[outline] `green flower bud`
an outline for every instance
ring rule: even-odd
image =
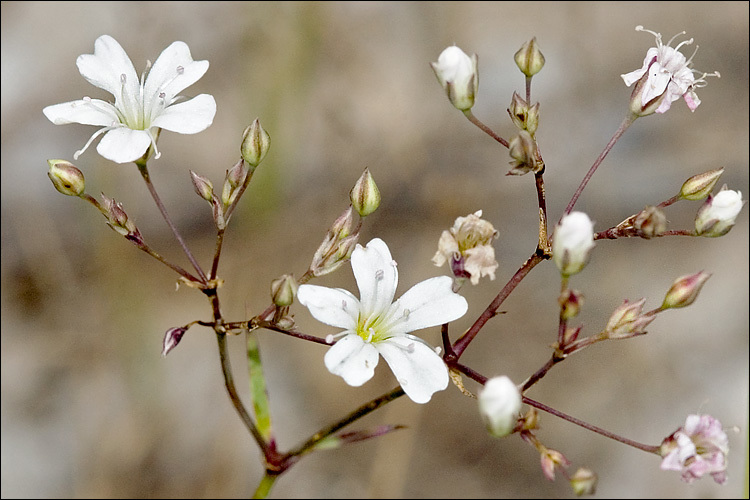
[[[256,168],[265,157],[270,147],[270,136],[261,125],[257,117],[251,125],[247,127],[243,133],[243,138],[241,146],[241,152],[242,158],[249,164],[251,173]]]
[[[378,207],[381,200],[381,196],[376,184],[367,167],[358,180],[353,188],[350,192],[350,199],[353,207],[362,218],[374,212]]]
[[[211,202],[213,198],[213,187],[211,182],[206,178],[195,173],[194,171],[190,170],[191,179],[195,190],[197,194],[207,201]]]
[[[280,307],[290,306],[293,302],[297,292],[297,282],[291,275],[286,274],[271,282],[271,293],[274,304]]]
[[[722,168],[705,172],[691,177],[685,181],[681,188],[680,195],[681,198],[689,200],[700,200],[706,198],[710,193],[724,170],[723,166]]]
[[[523,46],[514,54],[514,59],[518,67],[527,77],[531,77],[541,71],[545,63],[545,59],[537,44],[536,37],[523,44]]]
[[[60,193],[71,196],[79,196],[84,193],[85,185],[85,181],[84,176],[80,170],[71,163],[65,160],[56,159],[47,160],[49,167],[48,175],[54,186]]]
[[[675,281],[667,293],[661,308],[662,309],[685,307],[691,305],[697,297],[702,287],[711,274],[702,271],[691,275],[682,276]]]

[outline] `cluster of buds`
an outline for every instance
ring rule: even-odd
[[[128,239],[138,246],[142,246],[145,244],[138,229],[123,209],[122,204],[102,194],[102,212],[106,219],[109,226],[114,230]]]
[[[438,249],[432,260],[437,267],[441,266],[447,261],[450,265],[453,274],[458,280],[469,278],[474,285],[478,284],[480,277],[489,276],[491,280],[495,280],[495,272],[498,267],[492,241],[498,237],[498,233],[491,223],[481,218],[483,212],[480,210],[465,217],[458,217],[450,230],[443,230],[438,245]]]

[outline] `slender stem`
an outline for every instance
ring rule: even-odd
[[[135,162],[159,210],[191,263],[197,272],[202,282],[208,282],[205,274],[195,258],[192,254],[170,218],[152,182],[151,182],[146,163],[144,162]]]
[[[224,237],[225,229],[218,229],[217,235],[216,246],[211,270],[209,276],[209,280],[215,279],[217,275],[218,269],[219,260],[221,253]]]
[[[526,102],[530,104],[531,106],[531,90],[532,76],[526,76],[525,81],[526,98]]]
[[[509,148],[509,144],[506,140],[499,136],[493,131],[483,123],[474,116],[470,109],[463,112],[468,120],[490,136],[498,142],[507,148]]]
[[[634,121],[637,118],[633,115],[628,115],[623,121],[613,136],[593,164],[587,173],[567,206],[563,215],[569,214],[572,210],[585,187],[599,166],[615,144]]]
[[[278,476],[277,474],[271,474],[267,472],[261,480],[253,495],[252,499],[260,499],[267,498]]]
[[[499,307],[510,294],[523,279],[534,267],[545,259],[544,257],[534,253],[521,267],[508,282],[465,334],[456,341],[453,345],[453,349],[457,360],[475,337],[488,320],[495,316]]]
[[[549,360],[530,377],[522,384],[521,392],[524,392],[533,385],[546,375],[547,372],[557,363],[565,359],[553,355]]]
[[[623,437],[606,430],[593,425],[571,416],[557,410],[527,397],[522,397],[524,403],[544,411],[594,432],[622,443],[649,453],[659,454],[660,446],[648,445],[637,442]]]
[[[458,370],[466,375],[470,378],[483,385],[485,384],[488,378],[478,372],[467,366],[460,363],[455,363],[451,366]]]
[[[258,328],[262,328],[274,331],[305,340],[329,346],[331,345],[326,339],[293,331],[282,328],[272,322],[264,320],[251,320],[247,326],[249,329]]]
[[[544,256],[551,256],[551,245],[548,236],[548,231],[546,207],[546,196],[543,177],[543,170],[539,172],[535,172],[535,181],[538,199],[539,215],[539,232],[538,251],[541,251]]]
[[[136,244],[137,247],[170,268],[190,281],[199,282],[200,280],[196,277],[179,266],[176,265],[169,262],[156,252],[154,251],[144,243],[142,244]]]

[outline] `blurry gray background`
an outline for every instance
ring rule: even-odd
[[[207,205],[193,193],[188,168],[221,184],[225,170],[237,160],[241,131],[257,116],[271,135],[272,147],[230,224],[221,265],[223,311],[229,320],[243,320],[267,307],[270,281],[284,273],[302,274],[328,226],[348,204],[348,191],[367,165],[384,195],[380,209],[366,220],[361,239],[384,238],[400,266],[400,294],[417,281],[448,272],[430,264],[440,233],[457,218],[480,209],[499,231],[497,280],[464,289],[470,312],[452,326],[453,338],[470,325],[535,247],[537,215],[533,176],[507,177],[508,152],[468,122],[448,102],[429,65],[448,44],[479,55],[480,83],[474,114],[507,139],[513,132],[505,109],[524,82],[511,57],[524,42],[536,35],[548,63],[534,81],[532,98],[541,102],[540,144],[547,166],[545,175],[551,224],[556,221],[580,180],[624,117],[630,92],[619,76],[640,67],[654,37],[633,30],[638,23],[669,37],[684,29],[700,46],[693,66],[723,75],[698,92],[703,104],[692,114],[681,100],[666,114],[638,120],[601,166],[576,207],[591,214],[599,231],[675,194],[688,176],[722,166],[727,168],[719,184],[748,193],[748,2],[655,3],[502,3],[488,2],[324,3],[2,2],[2,497],[247,497],[263,473],[258,452],[225,395],[214,336],[207,328],[194,327],[166,360],[160,357],[163,331],[194,319],[211,318],[202,294],[184,287],[175,293],[175,274],[114,234],[90,205],[56,193],[46,175],[48,158],[71,158],[96,129],[82,125],[54,126],[40,112],[44,106],[88,96],[110,98],[81,78],[74,63],[104,33],[120,41],[139,72],[175,39],[187,42],[195,59],[210,60],[208,74],[183,94],[212,93],[219,107],[213,126],[197,136],[162,133],[160,159],[149,162],[153,181],[194,253],[207,264],[213,251],[213,229]],[[686,486],[675,472],[660,472],[659,459],[542,413],[540,440],[579,465],[600,473],[598,497],[742,497],[748,422],[748,207],[744,208],[733,231],[719,239],[674,237],[651,240],[599,241],[587,269],[571,281],[586,297],[583,334],[595,334],[623,299],[647,298],[646,308],[657,307],[675,277],[704,270],[713,274],[693,307],[662,313],[641,338],[597,345],[556,366],[528,395],[589,422],[638,441],[656,445],[696,411],[714,414],[730,432],[729,483],[719,487],[709,477]],[[276,483],[273,497],[571,497],[563,477],[550,484],[540,472],[538,454],[516,437],[495,441],[485,433],[474,402],[450,387],[422,406],[402,398],[354,425],[351,430],[394,422],[410,427],[376,440],[307,456]],[[276,430],[282,450],[297,445],[309,435],[396,384],[384,362],[365,386],[353,389],[324,369],[325,348],[269,332],[259,333]],[[540,265],[515,291],[461,359],[487,376],[506,374],[519,383],[546,361],[556,334],[559,277],[553,264]],[[133,165],[116,165],[98,156],[93,146],[76,163],[85,172],[88,192],[117,198],[155,249],[188,269]],[[689,228],[700,203],[683,201],[666,210],[672,229]],[[303,307],[293,307],[301,331],[324,336],[334,330],[314,321]],[[242,338],[229,338],[238,385],[245,392]],[[349,266],[316,282],[356,290]],[[439,330],[420,332],[430,343],[439,344]]]

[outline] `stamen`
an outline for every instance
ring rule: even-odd
[[[411,354],[415,352],[415,345],[413,342],[406,346],[406,351]]]
[[[676,34],[667,42],[667,46],[671,46],[672,41],[674,41],[678,36],[685,35],[687,31],[683,31]],[[693,42],[693,39],[689,39],[691,40],[687,41],[688,44]],[[686,42],[682,42],[676,49],[681,45]]]
[[[370,343],[372,339],[375,333],[375,332],[374,328],[369,328],[368,331],[368,336],[366,340],[366,342]]]
[[[694,41],[693,37],[688,40],[686,40],[682,42],[675,47],[675,51],[679,50],[682,46],[692,44]],[[696,50],[697,52],[697,48],[696,46]]]
[[[351,332],[347,331],[344,331],[337,334],[330,334],[325,337],[325,339],[326,343],[331,344],[338,338],[342,337],[349,334]]]
[[[332,344],[334,340],[334,336],[332,334],[328,334],[325,339],[326,343],[331,344]]]
[[[434,349],[437,355],[441,355],[442,349],[440,346],[436,346],[438,347],[434,347],[436,348]]]
[[[408,309],[404,309],[403,314],[403,318],[404,320],[408,320],[410,314],[410,310]]]
[[[384,270],[380,269],[378,269],[375,274],[375,279],[379,281],[384,279]]]
[[[346,311],[347,309],[347,302],[344,300],[341,301],[341,306],[342,310]]]
[[[92,143],[98,136],[118,127],[112,126],[109,127],[105,127],[98,130],[92,135],[83,148],[75,152],[73,156],[74,160],[77,160],[80,156]]]
[[[657,45],[661,45],[661,34],[644,28],[642,25],[638,25],[635,29],[636,31],[647,32],[655,36],[655,37],[657,41]]]

